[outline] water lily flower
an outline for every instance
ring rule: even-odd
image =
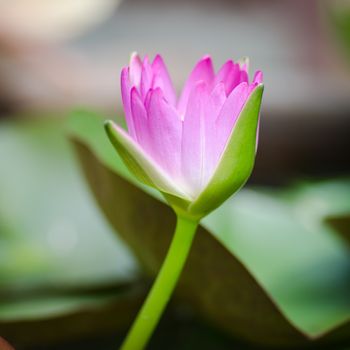
[[[163,59],[158,54],[151,63],[147,56],[142,60],[137,54],[132,54],[129,66],[122,69],[121,78],[121,90],[128,132],[112,122],[107,122],[106,127],[110,139],[130,169],[141,181],[160,190],[175,209],[200,217],[214,209],[244,184],[251,172],[255,157],[257,132],[260,106],[263,88],[261,71],[256,72],[252,82],[249,82],[247,60],[235,63],[230,59],[215,73],[211,57],[206,55],[197,63],[186,82],[178,99]]]
[[[105,125],[107,133],[112,143],[132,173],[143,182],[161,191],[177,215],[177,223],[174,235],[166,257],[156,280],[122,346],[121,350],[141,350],[146,346],[166,306],[179,278],[190,249],[200,219],[216,208],[246,182],[252,170],[255,158],[260,108],[263,89],[261,71],[256,72],[253,81],[249,82],[247,60],[235,63],[229,59],[215,74],[212,61],[208,55],[204,57],[195,65],[178,99],[161,55],[157,55],[151,64],[147,56],[142,60],[137,54],[133,54],[128,67],[123,68],[121,75],[121,89],[128,132],[109,120]]]

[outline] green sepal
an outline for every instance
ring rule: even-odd
[[[241,113],[231,134],[225,149],[213,176],[206,187],[195,201],[189,206],[187,210],[190,215],[196,217],[203,217],[215,209],[220,205],[229,197],[240,189],[245,183],[250,175],[254,165],[256,150],[256,139],[260,108],[263,91],[263,85],[259,85],[252,93],[241,112]]]

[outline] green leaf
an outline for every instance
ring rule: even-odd
[[[325,223],[331,230],[345,242],[350,243],[350,203],[349,199],[350,187],[350,183],[349,179],[343,178],[338,178],[337,180],[329,181],[322,181],[315,184],[306,183],[300,184],[294,192],[288,194],[288,197],[295,202],[299,212],[304,214],[302,220],[314,221],[319,223],[323,227]]]
[[[191,204],[188,210],[191,214],[203,216],[209,213],[242,187],[249,177],[254,166],[256,147],[256,139],[258,120],[263,90],[263,86],[259,85],[253,92],[244,107],[229,139],[221,159],[215,172],[208,185],[195,202]]]
[[[305,333],[314,338],[320,337],[335,327],[348,321],[350,313],[349,295],[350,285],[346,277],[349,266],[349,257],[346,248],[342,245],[323,222],[323,217],[309,216],[305,213],[305,204],[300,197],[290,202],[283,190],[273,194],[250,190],[242,190],[236,198],[220,209],[213,215],[207,218],[204,222],[230,250],[234,254],[241,260],[270,294],[286,316]]]
[[[116,237],[94,203],[75,161],[71,146],[66,138],[62,122],[46,115],[44,119],[26,120],[16,119],[0,123],[0,293],[0,334],[20,348],[25,348],[29,345],[42,346],[51,341],[67,341],[75,337],[99,336],[105,332],[125,329],[130,323],[139,308],[145,292],[145,287],[134,281],[140,276],[138,265],[125,244]]]
[[[90,286],[108,283],[126,283],[138,277],[138,267],[128,249],[114,234],[94,204],[78,168],[71,148],[65,137],[63,122],[47,117],[46,120],[0,122],[0,157],[1,161],[0,174],[0,294],[17,289],[28,290],[59,286],[80,287],[84,285]]]
[[[348,252],[323,221],[323,216],[313,215],[308,222],[303,215],[303,190],[293,198],[289,190],[277,192],[243,190],[204,220],[195,239],[194,245],[180,281],[177,295],[192,303],[201,315],[234,336],[265,346],[299,346],[323,342],[350,341],[350,310],[348,270],[349,266]],[[156,274],[164,258],[175,224],[175,215],[164,201],[136,182],[132,175],[125,175],[123,166],[119,171],[118,164],[122,164],[118,156],[109,150],[104,152],[106,140],[100,118],[92,116],[73,116],[74,126],[70,131],[85,174],[98,202],[106,216],[118,233],[129,245],[150,274]],[[80,132],[88,122],[91,133]]]

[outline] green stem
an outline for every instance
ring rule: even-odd
[[[190,250],[191,246],[198,224],[198,222],[178,216],[177,221],[176,229],[169,249],[160,271],[155,281],[124,342],[121,347],[121,350],[139,350],[144,349],[153,333],[166,306],[176,285]]]

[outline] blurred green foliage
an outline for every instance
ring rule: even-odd
[[[81,338],[90,335],[125,330],[139,306],[146,289],[140,281],[140,269],[127,246],[116,236],[99,211],[77,165],[77,161],[65,136],[65,131],[61,120],[14,120],[0,123],[0,329],[2,334],[22,345]],[[217,301],[217,312],[226,307],[228,314],[234,304],[240,304],[234,319],[251,334],[252,320],[262,319],[268,328],[272,315],[266,311],[277,311],[268,303],[269,296],[281,314],[277,319],[304,332],[311,338],[323,334],[331,344],[340,340],[347,342],[348,327],[339,333],[339,327],[348,323],[350,312],[350,270],[349,247],[343,238],[349,234],[349,225],[342,225],[341,230],[328,219],[348,217],[350,210],[350,180],[345,178],[336,180],[301,182],[284,189],[246,188],[203,221],[201,236],[207,237],[209,255],[196,248],[200,260],[214,268],[206,278],[206,270],[198,272],[196,263],[192,264],[197,278],[209,281],[204,294],[209,295],[211,290],[226,288],[229,280],[236,276],[224,275],[235,265],[243,279],[232,281],[235,289],[227,291],[225,300],[208,299],[199,312],[215,323],[217,319],[212,309]],[[140,184],[132,178],[104,135],[102,120],[95,116],[82,114],[70,121],[70,129],[76,140],[90,153],[91,169],[102,167],[104,171],[127,181],[133,187],[126,187],[116,194],[108,182],[90,184],[94,191],[102,186],[111,199],[110,205],[128,208],[128,202],[117,204],[122,196],[134,196],[153,205],[143,209],[145,215],[154,216],[164,225],[161,233],[158,226],[144,227],[144,235],[139,231],[134,233],[147,239],[148,232],[152,231],[156,240],[144,244],[141,248],[153,266],[145,266],[149,271],[156,270],[163,251],[162,242],[171,236],[171,217],[158,193]],[[220,343],[225,350],[231,343],[222,335],[191,325],[186,328],[193,330],[185,337],[207,337],[206,344]],[[248,310],[239,293],[248,297],[250,301],[265,299],[262,310],[253,303]],[[162,337],[156,333],[154,346],[164,348]],[[141,216],[131,218],[138,228],[143,227]],[[191,288],[185,292],[200,300],[195,289]],[[247,279],[252,290],[240,290]],[[161,325],[160,334],[169,335],[169,329]],[[171,327],[177,327],[185,320],[181,316],[175,325],[170,322]],[[159,258],[152,250],[155,245],[159,251]],[[34,332],[39,326],[46,332]],[[128,242],[125,232],[119,233]],[[251,309],[255,310],[254,314],[246,314]],[[214,256],[223,261],[212,261]],[[224,329],[234,329],[234,324]]]
[[[123,243],[112,232],[110,228],[98,211],[81,177],[69,145],[63,136],[63,123],[55,120],[47,121],[3,122],[0,128],[0,157],[2,165],[0,169],[0,240],[0,266],[1,288],[22,287],[49,285],[53,287],[90,285],[98,283],[125,282],[137,276],[137,265]]]
[[[348,57],[348,60],[350,60],[350,7],[349,2],[345,1],[341,2],[337,1],[332,2],[328,3],[331,6],[330,11],[331,23],[332,21],[334,31],[336,35],[339,40],[339,43],[343,45],[344,50]]]

